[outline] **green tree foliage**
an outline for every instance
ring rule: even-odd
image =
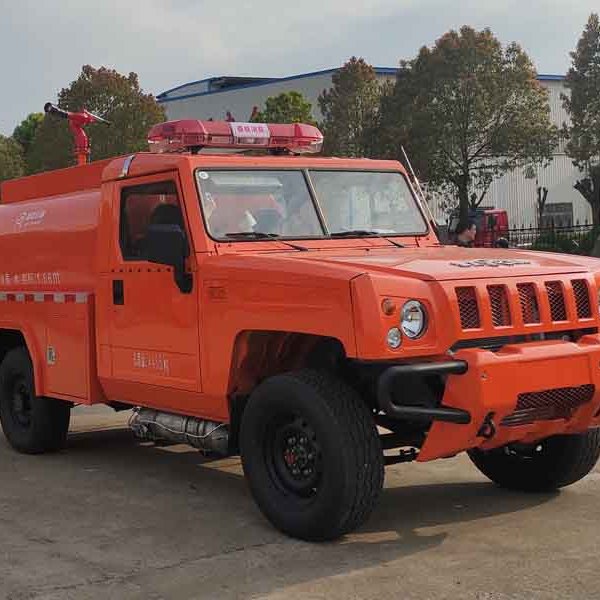
[[[12,138],[22,146],[25,157],[29,153],[32,143],[38,128],[44,120],[44,113],[30,113],[15,129]]]
[[[318,100],[323,119],[321,126],[324,136],[324,154],[355,157],[369,155],[373,152],[373,135],[379,109],[381,89],[373,67],[360,58],[352,57],[332,78],[333,85],[331,89],[323,91]]]
[[[0,135],[0,182],[6,180],[24,175],[25,165],[23,155],[23,151],[20,145],[14,139]]]
[[[551,123],[547,91],[538,83],[535,69],[530,59],[516,43],[505,48],[489,29],[478,31],[466,26],[458,31],[450,31],[437,40],[433,48],[423,47],[413,60],[401,63],[395,87],[383,95],[381,107],[379,140],[386,155],[402,159],[400,147],[403,143],[420,178],[428,182],[429,186],[450,194],[459,200],[461,219],[466,220],[469,210],[481,204],[493,181],[509,171],[533,164],[544,165],[551,160],[559,132]]]
[[[112,125],[94,124],[86,128],[91,141],[91,159],[96,160],[147,149],[147,133],[153,125],[166,119],[164,111],[151,94],[144,93],[140,87],[137,74],[122,75],[113,70],[102,67],[97,69],[85,64],[78,78],[58,93],[58,104],[60,108],[72,111],[78,111],[84,108],[111,121]],[[33,146],[29,154],[29,168],[33,173],[74,164],[72,138],[66,122],[47,115],[37,130]]]
[[[301,93],[294,91],[282,93],[276,96],[268,97],[265,102],[265,110],[253,112],[252,121],[260,123],[303,123],[314,124],[315,121],[312,115],[312,106]]]
[[[567,138],[566,153],[583,174],[574,186],[592,207],[594,225],[600,225],[600,19],[598,14],[591,14],[575,51],[571,53],[572,65],[567,75],[566,85],[570,92],[570,96],[563,96],[563,103],[570,116],[571,122],[564,130]]]

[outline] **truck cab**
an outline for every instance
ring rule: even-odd
[[[469,222],[476,226],[476,235],[474,241],[474,246],[479,247],[492,248],[496,246],[499,240],[508,238],[509,234],[509,224],[508,215],[506,210],[489,207],[481,207],[469,212]],[[460,220],[458,211],[454,211],[451,216],[448,228],[451,237],[456,231],[459,225]]]
[[[0,417],[7,439],[17,450],[34,453],[60,449],[65,445],[71,406],[101,403],[133,411],[130,425],[139,439],[189,444],[217,456],[240,454],[248,483],[260,508],[276,527],[291,535],[310,540],[333,539],[356,528],[368,518],[381,491],[385,464],[439,459],[467,451],[478,468],[498,484],[522,490],[554,489],[578,481],[592,469],[600,453],[600,410],[599,261],[589,258],[499,249],[468,249],[440,245],[428,209],[416,194],[401,164],[395,161],[320,157],[322,135],[312,126],[179,121],[157,125],[148,136],[153,150],[4,183],[0,208]]]

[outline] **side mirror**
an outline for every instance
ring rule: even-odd
[[[146,260],[153,263],[171,266],[174,270],[175,281],[182,293],[190,293],[192,289],[192,277],[185,269],[185,261],[191,252],[184,232],[179,225],[150,225],[147,230],[144,242],[144,250],[143,255]]]

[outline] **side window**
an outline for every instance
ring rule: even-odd
[[[121,193],[120,218],[120,246],[124,260],[144,260],[145,239],[148,227],[153,224],[163,224],[178,225],[185,231],[184,221],[176,186],[173,181],[166,181],[124,188]]]

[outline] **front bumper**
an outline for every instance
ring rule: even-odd
[[[498,352],[480,349],[467,349],[457,352],[451,361],[440,363],[429,363],[422,375],[436,374],[436,364],[440,374],[448,373],[441,406],[436,409],[424,409],[426,413],[409,415],[410,411],[420,412],[420,408],[398,406],[392,403],[390,390],[404,366],[392,367],[380,378],[379,398],[380,407],[392,417],[414,420],[429,419],[432,423],[418,457],[419,462],[449,456],[473,448],[490,449],[514,442],[530,443],[554,435],[584,432],[591,427],[600,426],[600,334],[583,336],[578,342],[552,341],[507,345]],[[565,390],[578,390],[585,389],[583,400],[567,411],[569,415],[556,418],[542,405],[546,398],[550,402]],[[518,410],[523,399],[533,398],[539,408],[529,414],[538,414],[541,418],[520,419]],[[424,365],[406,365],[411,371]]]

